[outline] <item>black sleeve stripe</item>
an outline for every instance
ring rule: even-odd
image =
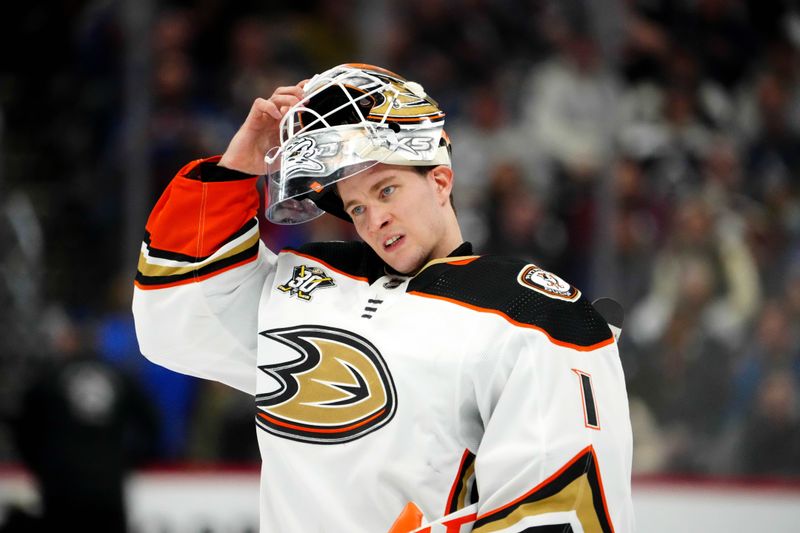
[[[196,180],[203,182],[215,182],[236,181],[253,178],[256,176],[223,167],[217,165],[217,160],[205,161],[193,167],[185,176],[186,178]]]
[[[135,280],[138,285],[144,288],[149,287],[176,285],[177,284],[199,278],[205,278],[236,265],[247,262],[253,259],[258,255],[259,245],[258,238],[252,245],[241,251],[199,268],[191,269],[172,275],[159,275],[149,276],[144,274],[141,270],[137,271]]]
[[[185,254],[154,248],[150,246],[151,240],[150,234],[146,230],[144,238],[144,242],[148,250],[148,255],[157,258],[183,262],[198,263],[207,259],[211,256],[192,256]],[[238,238],[253,229],[259,223],[255,217],[246,222],[243,226],[230,235],[222,244],[230,242]]]
[[[477,502],[477,484],[475,480],[474,464],[476,456],[468,450],[465,450],[461,462],[448,498],[448,500],[444,514],[446,515],[454,513],[472,503]]]
[[[515,325],[537,329],[544,332],[554,343],[584,350],[594,349],[613,342],[613,335],[606,322],[583,294],[576,302],[553,298],[520,284],[517,280],[518,275],[526,267],[526,263],[513,259],[497,257],[483,257],[460,266],[446,263],[430,266],[411,281],[408,289],[409,293],[448,301],[481,311],[499,314]]]
[[[554,525],[535,526],[529,527],[519,533],[574,533],[574,530],[570,524],[552,524]]]
[[[210,264],[223,261],[253,247],[259,240],[259,235],[254,233],[248,239],[244,240],[237,245],[220,254],[211,261],[205,263],[175,264],[169,265],[159,264],[148,260],[144,253],[140,254],[138,269],[143,275],[148,277],[169,276],[179,276],[183,274],[199,270]]]
[[[474,525],[473,533],[484,533],[510,527],[527,517],[556,512],[575,511],[584,531],[590,532],[614,533],[614,529],[610,519],[596,457],[592,446],[588,446],[547,479],[519,498],[499,508],[479,516]]]

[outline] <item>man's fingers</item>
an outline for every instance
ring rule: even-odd
[[[266,113],[279,121],[289,108],[299,102],[303,95],[303,87],[310,80],[306,79],[293,86],[283,86],[276,88],[269,100],[260,98],[256,101],[259,113]]]
[[[303,93],[302,85],[298,85],[278,87],[273,93],[273,97],[281,95],[295,95],[298,99],[302,97]]]
[[[292,94],[284,94],[280,95],[274,95],[269,99],[278,107],[286,106],[290,107],[294,105],[300,101],[300,98]]]
[[[250,118],[257,120],[261,118],[265,114],[279,120],[282,116],[276,104],[270,100],[262,98],[257,98],[254,102],[250,114]]]
[[[254,101],[251,115],[257,119],[266,114],[276,120],[280,120],[289,108],[298,102],[299,98],[292,94],[284,94],[280,95],[274,95],[268,99],[259,98]]]

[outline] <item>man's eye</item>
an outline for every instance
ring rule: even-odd
[[[390,195],[394,192],[395,188],[395,186],[388,186],[383,189],[382,188],[381,194],[382,196],[386,196]]]
[[[365,207],[360,205],[352,208],[350,212],[352,216],[357,216],[363,214]]]

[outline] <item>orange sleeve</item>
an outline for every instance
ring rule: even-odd
[[[154,207],[147,222],[144,243],[139,256],[135,285],[144,290],[166,288],[207,279],[218,274],[254,261],[258,257],[260,239],[256,215],[259,203],[259,194],[256,188],[256,177],[218,166],[219,156],[193,161],[182,168],[170,183]]]
[[[163,193],[150,214],[146,226],[146,241],[150,249],[190,257],[198,260],[212,254],[257,216],[259,198],[256,183],[257,177],[217,166],[220,156],[191,161],[179,171]]]

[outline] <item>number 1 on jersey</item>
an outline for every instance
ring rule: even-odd
[[[591,429],[600,430],[598,413],[592,383],[591,375],[580,370],[572,368],[573,372],[579,377],[584,415],[585,426]]]

